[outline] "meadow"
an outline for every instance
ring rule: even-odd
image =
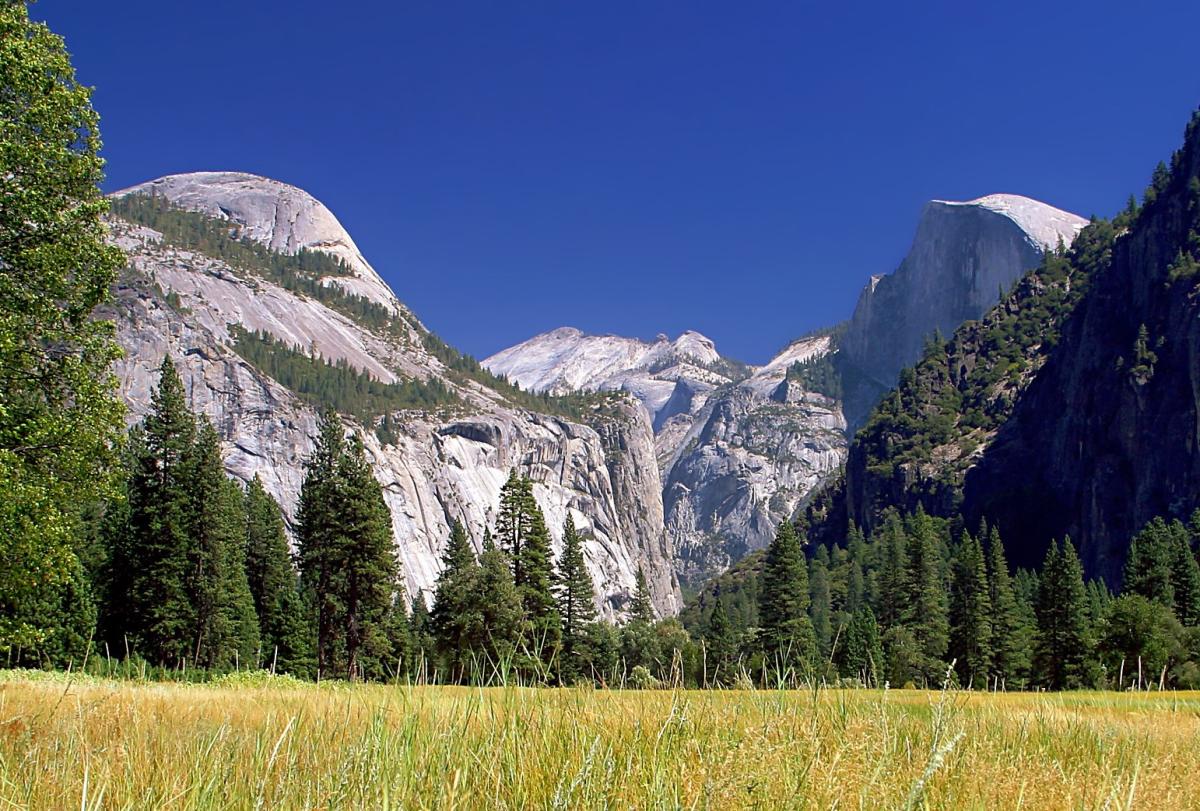
[[[1200,803],[1200,693],[985,693],[905,690],[669,691],[311,684],[244,675],[199,685],[124,681],[0,671],[0,808],[44,809],[627,808],[932,808],[977,809],[1186,808]]]

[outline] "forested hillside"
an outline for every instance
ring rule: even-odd
[[[1041,559],[1051,539],[1069,534],[1077,540],[1086,571],[1118,586],[1128,538],[1155,515],[1186,519],[1197,504],[1197,448],[1195,380],[1197,227],[1200,222],[1200,125],[1193,118],[1180,151],[1156,171],[1140,207],[1134,201],[1112,221],[1094,220],[1067,251],[1052,252],[979,322],[968,322],[947,340],[931,340],[921,361],[903,373],[898,387],[884,398],[852,443],[843,480],[820,497],[807,513],[817,538],[835,540],[853,523],[870,532],[888,507],[949,516],[961,513],[971,526],[986,518],[1009,538],[1015,561],[1028,566]]]

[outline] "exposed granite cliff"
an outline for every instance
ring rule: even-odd
[[[132,420],[146,413],[160,358],[167,352],[178,362],[193,408],[210,416],[224,439],[227,470],[243,480],[258,473],[291,516],[303,477],[302,464],[315,436],[316,415],[312,406],[236,354],[231,325],[262,332],[330,361],[342,361],[385,382],[408,379],[437,379],[456,395],[457,404],[437,411],[398,412],[393,437],[385,444],[368,425],[361,433],[384,491],[410,592],[432,589],[450,520],[461,518],[478,546],[485,525],[493,524],[501,486],[513,466],[532,477],[556,545],[568,510],[587,537],[585,552],[603,614],[615,617],[632,596],[638,567],[644,568],[657,611],[669,615],[679,608],[679,592],[671,570],[673,554],[663,530],[660,481],[649,418],[636,403],[613,398],[578,422],[517,407],[485,382],[456,373],[427,348],[425,328],[394,297],[326,207],[302,191],[274,181],[238,173],[199,173],[166,178],[119,193],[155,193],[182,207],[230,222],[241,234],[286,254],[305,247],[339,256],[352,272],[321,280],[387,307],[399,316],[388,330],[377,330],[313,298],[272,283],[253,270],[167,244],[157,231],[115,220],[114,239],[130,253],[130,267],[117,291],[118,333],[127,355],[117,368]]]
[[[910,252],[893,274],[873,277],[860,295],[856,308],[839,341],[838,359],[847,381],[844,409],[851,428],[858,427],[878,398],[895,384],[900,370],[919,359],[926,339],[938,332],[948,337],[962,322],[980,318],[1021,275],[1038,264],[1044,252],[1061,244],[1069,246],[1087,220],[1037,201],[1015,195],[995,194],[967,202],[932,201],[924,208]]]
[[[635,394],[654,423],[657,455],[663,481],[662,502],[669,548],[674,549],[676,571],[683,583],[697,585],[725,568],[749,551],[765,547],[780,522],[792,514],[806,496],[842,462],[846,428],[837,401],[806,389],[787,373],[792,364],[829,353],[832,341],[825,335],[795,341],[763,367],[752,368],[721,357],[710,339],[691,331],[672,341],[661,335],[654,343],[615,336],[590,336],[569,327],[535,337],[484,360],[486,367],[536,391],[621,390]]]

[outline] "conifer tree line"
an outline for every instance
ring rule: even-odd
[[[336,413],[323,415],[300,493],[292,554],[281,508],[256,477],[245,488],[225,474],[217,431],[187,407],[184,385],[170,358],[164,358],[149,412],[123,443],[119,495],[86,511],[75,577],[21,605],[21,616],[34,618],[46,632],[39,644],[9,647],[9,665],[80,667],[90,658],[177,679],[257,667],[302,678],[480,683],[727,686],[792,686],[811,683],[936,686],[948,679],[974,689],[1180,688],[1200,686],[1200,510],[1188,525],[1155,518],[1131,541],[1120,595],[1113,596],[1100,581],[1087,581],[1070,538],[1051,545],[1039,570],[1010,571],[999,531],[984,525],[972,533],[959,521],[890,511],[869,539],[852,527],[843,545],[808,547],[798,526],[786,521],[750,572],[704,593],[691,617],[657,620],[643,572],[619,625],[599,618],[582,535],[568,515],[557,557],[530,479],[513,471],[502,488],[496,519],[476,547],[462,523],[452,522],[431,607],[422,594],[407,602],[387,507],[358,437],[346,431]]]
[[[984,525],[972,534],[957,520],[936,519],[920,511],[904,516],[892,510],[869,539],[852,527],[843,546],[817,546],[805,555],[796,527],[785,522],[755,570],[705,593],[687,625],[707,642],[710,679],[729,685],[743,679],[769,684],[818,681],[893,686],[940,686],[948,678],[959,686],[981,689],[1194,688],[1200,685],[1200,570],[1195,553],[1200,542],[1200,510],[1188,524],[1155,518],[1131,541],[1120,595],[1113,595],[1100,580],[1085,581],[1081,563],[1069,537],[1050,545],[1040,570],[1010,570],[1000,532]]]

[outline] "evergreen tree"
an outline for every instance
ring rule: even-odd
[[[846,614],[851,615],[857,613],[860,608],[866,605],[866,582],[863,568],[858,559],[850,558],[848,565],[846,598],[843,609]]]
[[[997,529],[993,527],[990,534],[987,566],[989,597],[993,619],[992,623],[993,675],[1002,687],[1022,688],[1026,683],[1031,657],[1031,645],[1034,629],[1021,610],[1008,568],[1002,540]]]
[[[384,675],[397,681],[408,672],[414,653],[414,645],[411,637],[405,590],[399,580],[394,584],[392,596],[384,623],[384,633],[387,643],[387,665],[384,669]]]
[[[220,670],[243,664],[254,666],[259,649],[259,627],[244,565],[244,516],[242,491],[225,474],[218,435],[207,418],[202,418],[195,444],[187,459],[187,493],[189,502],[188,539],[188,563],[185,581],[192,612],[190,659],[201,667]]]
[[[954,563],[954,576],[951,601],[949,655],[953,658],[961,684],[986,688],[993,668],[993,611],[984,555],[979,540],[964,532]]]
[[[889,509],[883,517],[883,521],[875,540],[880,561],[877,601],[875,612],[882,627],[886,629],[900,625],[905,608],[904,600],[908,563],[906,547],[907,540],[901,519],[894,509]]]
[[[833,639],[833,631],[831,621],[832,607],[828,565],[829,557],[827,548],[820,545],[809,563],[810,570],[809,575],[810,601],[809,613],[817,643],[817,652],[821,661],[826,661],[830,656]]]
[[[944,676],[945,666],[943,659],[948,642],[949,632],[948,612],[940,541],[933,521],[919,508],[907,523],[906,566],[902,593],[904,602],[902,617],[904,625],[910,629],[920,656],[920,675],[928,683],[936,683]]]
[[[523,642],[527,654],[539,658],[542,665],[548,665],[557,656],[561,630],[553,586],[550,539],[542,513],[534,497],[532,480],[518,476],[515,469],[502,489],[496,532],[500,548],[509,554],[513,572],[513,580],[520,595],[524,614],[524,631]]]
[[[454,681],[464,681],[485,635],[477,594],[480,588],[480,570],[465,529],[456,519],[452,524],[449,538],[442,556],[442,569],[437,581],[431,618],[431,627],[438,655]]]
[[[139,652],[154,662],[175,667],[192,654],[192,631],[197,623],[188,588],[189,559],[190,473],[189,457],[196,433],[195,419],[186,405],[183,384],[169,356],[165,356],[160,367],[160,383],[151,396],[151,411],[131,437],[135,466],[128,484],[129,527],[126,542],[114,549],[110,565],[116,571],[125,570],[128,574],[127,605],[123,615],[129,624],[117,631]]]
[[[735,675],[737,656],[737,638],[725,609],[720,589],[715,593],[714,603],[705,628],[704,637],[707,649],[707,665],[710,681],[716,684],[729,684]]]
[[[263,666],[302,677],[311,675],[312,667],[309,634],[298,587],[298,577],[291,560],[282,512],[278,503],[266,490],[257,474],[247,487],[245,498],[245,565],[248,584],[258,618]]]
[[[347,441],[338,415],[327,412],[322,421],[316,447],[306,462],[306,476],[301,491],[298,518],[299,557],[302,582],[316,618],[318,675],[342,675],[351,680],[386,675],[391,665],[392,644],[388,631],[400,578],[389,515],[379,484],[367,463],[361,442],[356,436]]]
[[[595,619],[594,586],[586,565],[582,540],[575,527],[572,517],[568,515],[564,523],[563,534],[563,550],[559,563],[559,571],[557,587],[558,609],[562,624],[562,645],[560,657],[561,677],[564,683],[572,683],[580,677],[587,674],[586,660],[588,627]]]
[[[775,537],[766,551],[759,602],[759,615],[762,631],[761,635],[766,665],[781,675],[810,673],[816,653],[816,639],[808,613],[810,599],[809,594],[807,570],[799,539],[791,522],[786,520],[780,524]]]
[[[339,587],[336,598],[342,609],[339,618],[345,634],[345,672],[348,678],[378,677],[386,672],[392,644],[387,634],[387,625],[396,592],[400,585],[400,574],[389,511],[384,501],[382,489],[367,461],[361,441],[355,435],[347,444],[347,450],[339,462],[338,475],[343,490],[338,518],[342,528],[335,584]]]
[[[520,595],[513,580],[511,563],[507,554],[496,546],[490,535],[485,533],[484,547],[479,562],[480,572],[476,611],[481,617],[485,635],[482,651],[484,662],[495,674],[502,674],[513,660],[522,643],[523,617],[523,608]]]
[[[419,592],[413,600],[409,617],[410,673],[420,681],[425,681],[432,675],[430,671],[436,656],[436,643],[432,634],[430,612],[423,594]]]
[[[639,565],[636,576],[634,596],[628,614],[629,621],[650,624],[654,621],[654,610],[643,568]]]
[[[1180,622],[1187,627],[1200,627],[1200,567],[1192,551],[1188,531],[1179,521],[1172,522],[1170,558],[1171,558],[1171,578],[1175,613]]]
[[[886,672],[883,649],[879,629],[873,613],[869,607],[864,605],[854,613],[847,627],[845,644],[838,654],[839,669],[842,676],[861,679],[863,683],[869,686],[879,686],[881,674]]]
[[[1128,550],[1124,574],[1124,593],[1137,593],[1168,608],[1174,608],[1174,595],[1172,585],[1172,531],[1163,518],[1154,518],[1134,537]]]
[[[300,492],[297,513],[297,533],[298,559],[301,581],[315,631],[317,676],[333,676],[339,658],[340,636],[337,624],[342,606],[338,602],[336,584],[343,540],[338,512],[342,498],[338,474],[339,463],[345,452],[344,429],[336,413],[326,412],[322,417],[314,450],[305,461],[305,477]]]
[[[97,115],[91,107],[90,90],[78,83],[62,39],[41,23],[31,21],[25,2],[0,3],[0,234],[0,651],[34,647],[59,650],[92,612],[76,552],[83,511],[107,497],[123,415],[111,363],[120,356],[112,320],[92,317],[97,306],[107,300],[124,258],[120,250],[109,244],[102,216],[110,206],[98,187],[103,178]]]
[[[1094,681],[1094,672],[1090,659],[1091,647],[1085,589],[1080,561],[1068,537],[1061,545],[1052,543],[1047,553],[1039,581],[1037,604],[1038,635],[1035,648],[1033,674],[1038,683],[1050,689],[1074,689],[1091,686]]]

